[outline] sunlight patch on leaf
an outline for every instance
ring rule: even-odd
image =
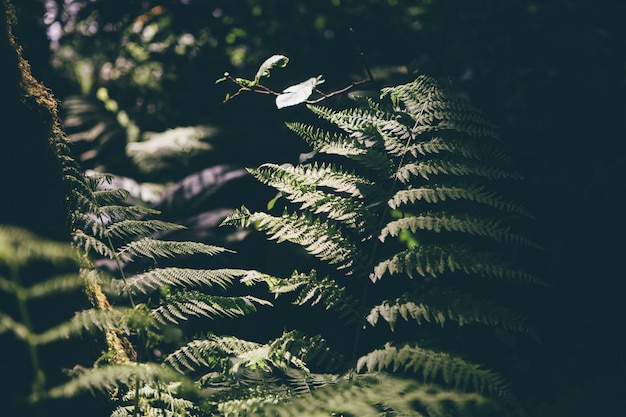
[[[276,105],[278,109],[304,103],[312,93],[316,86],[324,82],[321,76],[317,77],[312,77],[301,83],[287,87],[283,92],[283,93],[276,97]]]

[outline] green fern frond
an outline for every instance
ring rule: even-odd
[[[217,366],[221,368],[226,367],[231,370],[233,363],[227,358],[232,357],[240,357],[261,347],[261,344],[244,340],[234,337],[221,337],[214,335],[210,335],[206,338],[202,339],[193,340],[170,354],[163,361],[183,374],[185,369],[194,371],[199,367],[213,368]]]
[[[0,225],[0,264],[19,266],[23,266],[33,261],[42,260],[55,264],[66,263],[71,263],[76,264],[78,259],[78,253],[64,243],[56,242],[41,238],[30,232],[18,227]]]
[[[107,231],[111,236],[123,239],[125,240],[133,237],[140,236],[144,237],[152,234],[156,232],[180,230],[185,228],[184,226],[174,223],[158,220],[124,220],[107,226]]]
[[[96,391],[109,392],[119,387],[125,386],[127,387],[140,381],[148,381],[156,383],[160,382],[167,383],[181,382],[186,389],[192,390],[193,388],[188,380],[172,369],[155,364],[145,363],[140,364],[118,365],[109,365],[90,369],[84,372],[63,385],[55,387],[49,391],[50,398],[70,398],[81,392],[87,391],[91,392]]]
[[[84,278],[78,274],[66,274],[64,275],[56,276],[37,283],[27,288],[23,288],[23,296],[30,299],[40,298],[60,294],[64,292],[69,292],[84,288],[85,284]]]
[[[121,189],[113,189],[97,190],[93,192],[94,203],[99,207],[110,205],[114,205],[118,204],[128,198],[130,194],[127,190]]]
[[[107,224],[129,219],[137,219],[146,215],[158,215],[160,212],[151,208],[133,205],[134,206],[116,205],[106,205],[100,206],[95,214]]]
[[[83,231],[79,229],[75,229],[72,236],[74,245],[78,248],[82,250],[86,253],[90,253],[92,250],[100,255],[107,257],[110,259],[114,259],[116,253],[111,249],[109,245],[104,243],[99,239],[93,236],[87,234]]]
[[[414,344],[405,344],[399,348],[387,343],[383,349],[375,350],[357,360],[357,373],[365,369],[371,372],[376,371],[405,372],[420,373],[425,383],[442,383],[447,387],[459,390],[476,392],[497,397],[506,402],[512,404],[516,402],[508,386],[502,377],[477,365],[443,352],[438,352],[421,348]]]
[[[262,212],[250,213],[245,207],[232,213],[221,223],[245,227],[253,223],[258,230],[266,231],[270,239],[280,242],[288,241],[302,246],[308,252],[316,257],[333,265],[338,264],[337,269],[345,269],[353,267],[354,259],[360,259],[357,247],[346,238],[336,226],[313,217],[295,213],[276,217]],[[351,273],[350,269],[346,273]]]
[[[341,222],[352,228],[359,228],[364,225],[367,212],[362,201],[357,199],[329,193],[319,190],[317,185],[309,180],[304,180],[306,174],[298,176],[289,171],[277,166],[270,167],[262,166],[256,170],[251,170],[252,176],[284,193],[285,197],[292,202],[301,204],[300,209],[310,211],[314,214],[324,213],[330,219]],[[345,183],[333,182],[330,177],[326,182],[331,186],[346,188]],[[267,168],[271,169],[271,172],[267,173]]]
[[[438,386],[418,383],[414,380],[372,373],[365,376],[357,375],[348,380],[340,381],[300,395],[291,396],[288,400],[276,403],[257,403],[254,408],[246,409],[242,416],[266,416],[297,417],[306,415],[312,417],[342,416],[376,417],[386,416],[431,417],[467,416],[474,415],[477,409],[498,409],[497,405],[491,400],[479,394],[448,390],[443,390]],[[493,415],[507,415],[501,409]]]
[[[504,199],[494,192],[489,191],[481,186],[469,186],[424,185],[420,187],[399,190],[389,199],[388,204],[393,210],[403,205],[410,204],[420,201],[424,201],[428,203],[436,203],[451,200],[466,200],[475,202],[523,216],[531,217],[531,214],[523,207],[517,203],[510,201]]]
[[[142,256],[152,258],[170,258],[182,255],[189,255],[202,254],[210,256],[227,252],[232,253],[233,251],[222,247],[205,244],[200,242],[182,241],[166,241],[145,237],[138,240],[133,241],[125,245],[118,249],[117,255],[126,260],[132,260],[138,256]]]
[[[131,389],[122,397],[122,401],[133,404],[131,405],[118,407],[111,415],[111,417],[134,417],[138,411],[135,405],[135,399],[139,398],[138,404],[142,413],[146,416],[173,417],[191,417],[196,416],[197,407],[194,401],[177,396],[181,384],[179,382],[165,383],[153,383],[146,383],[137,388]]]
[[[303,305],[307,304],[314,305],[320,303],[324,306],[326,310],[332,310],[338,312],[340,317],[348,322],[357,322],[361,317],[361,313],[356,307],[359,301],[347,293],[345,288],[340,286],[336,281],[327,276],[319,278],[316,271],[313,270],[306,274],[295,271],[289,279],[282,279],[274,278],[268,281],[270,291],[278,296],[285,293],[299,291],[297,296],[293,303],[299,305]]]
[[[313,190],[319,187],[327,188],[332,190],[337,193],[346,194],[352,197],[362,199],[364,190],[371,191],[374,185],[373,182],[358,175],[345,171],[340,167],[335,166],[331,164],[311,164],[294,166],[292,165],[279,165],[270,163],[266,163],[253,170],[249,170],[260,182],[274,187],[288,183],[293,184],[294,188],[309,190]]]
[[[228,317],[232,318],[245,315],[256,311],[256,305],[270,305],[267,301],[251,296],[230,297],[209,295],[195,291],[181,291],[173,294],[160,306],[151,310],[152,315],[157,322],[163,324],[171,323],[178,324],[182,321],[186,321],[191,317],[205,317],[211,319],[218,317]]]
[[[425,291],[410,293],[390,301],[385,301],[372,308],[366,319],[373,327],[381,319],[387,322],[393,332],[397,319],[414,320],[420,325],[423,321],[436,323],[443,327],[447,321],[455,322],[462,326],[468,324],[477,323],[500,328],[509,331],[528,335],[536,340],[540,340],[537,334],[520,313],[507,307],[479,297],[465,291],[454,288],[432,288]]]
[[[415,177],[420,177],[426,180],[435,175],[466,176],[474,175],[486,178],[491,180],[508,179],[522,179],[521,175],[515,171],[509,169],[487,165],[478,161],[458,161],[447,159],[433,159],[424,161],[411,162],[398,168],[395,173],[395,177],[405,184]]]
[[[236,278],[247,276],[252,271],[240,269],[196,269],[186,268],[170,267],[153,269],[127,278],[125,282],[118,282],[117,286],[120,291],[129,291],[133,294],[146,294],[166,286],[177,287],[197,287],[204,286],[209,287],[217,286],[224,289],[230,286]]]
[[[360,163],[366,167],[389,173],[392,169],[391,162],[384,150],[374,147],[373,143],[357,138],[342,134],[332,133],[301,123],[287,123],[286,126],[296,133],[311,145],[314,151],[321,153],[332,155],[344,156]]]
[[[125,314],[131,309],[120,307],[116,307],[116,309],[88,309],[76,313],[71,321],[62,323],[40,334],[32,337],[36,344],[41,345],[68,338],[74,335],[80,335],[86,332],[93,333],[113,330],[129,332],[128,325],[124,318]]]
[[[432,213],[414,215],[389,222],[380,232],[379,238],[383,243],[388,235],[396,237],[401,233],[408,230],[415,232],[419,230],[426,230],[439,233],[445,231],[460,232],[492,239],[498,242],[510,243],[522,246],[535,246],[535,244],[527,238],[518,233],[512,232],[509,227],[503,226],[501,221],[498,220],[468,215],[454,215],[447,213]]]
[[[0,335],[7,332],[11,332],[18,340],[26,341],[33,337],[32,332],[23,324],[15,320],[10,316],[0,311]]]
[[[475,252],[459,245],[450,244],[448,245],[432,245],[428,246],[422,245],[415,246],[401,252],[379,263],[375,266],[372,278],[375,281],[381,278],[385,273],[394,274],[405,273],[412,278],[415,272],[424,277],[437,277],[447,272],[461,271],[467,274],[473,274],[484,277],[538,283],[542,283],[531,274],[511,267],[508,263],[501,260],[494,254],[483,252]]]

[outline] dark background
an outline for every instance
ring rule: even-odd
[[[245,93],[224,104],[225,93],[237,91],[231,83],[214,84],[225,73],[252,79],[261,61],[274,54],[288,55],[290,63],[267,79],[267,85],[277,90],[322,73],[327,81],[321,86],[327,92],[366,78],[367,66],[374,72],[377,87],[409,81],[419,72],[448,80],[500,127],[509,151],[526,178],[516,193],[537,218],[528,232],[547,249],[527,257],[527,267],[552,286],[524,301],[545,342],[541,345],[519,344],[518,383],[537,416],[620,415],[626,365],[623,289],[623,168],[626,163],[623,124],[626,119],[626,3],[618,0],[474,1],[276,1],[68,1],[15,0],[20,23],[15,31],[37,78],[53,90],[68,115],[73,108],[63,102],[74,97],[101,107],[95,91],[102,86],[143,132],[203,124],[212,126],[211,151],[185,163],[160,170],[139,167],[124,151],[128,136],[114,122],[106,126],[110,134],[87,140],[80,132],[90,127],[88,120],[67,130],[79,151],[93,150],[94,158],[83,160],[84,167],[104,170],[142,182],[172,183],[207,167],[228,163],[233,169],[269,162],[294,162],[306,149],[282,122],[312,118],[301,106],[277,111],[271,97]],[[204,197],[198,206],[207,213],[243,204],[261,210],[273,195],[249,179],[239,178]],[[244,261],[259,269],[273,268],[270,249],[259,249]],[[157,34],[148,41],[132,30],[135,23],[156,24]],[[209,222],[201,237],[222,243],[229,237]],[[51,26],[64,29],[57,45],[49,40],[45,30]],[[95,69],[90,83],[76,74],[79,67]],[[183,34],[193,34],[191,43],[176,50]],[[165,207],[164,214],[178,221],[185,216]],[[146,68],[156,68],[160,76],[139,77]],[[116,79],[101,68],[120,69]],[[151,44],[165,42],[161,49],[150,49]],[[346,98],[338,98],[331,104],[344,105]],[[100,108],[101,120],[112,116]]]

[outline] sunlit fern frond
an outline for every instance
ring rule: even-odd
[[[195,402],[178,395],[181,384],[180,382],[173,382],[167,383],[150,381],[138,387],[129,389],[124,396],[120,400],[131,405],[119,406],[111,415],[111,417],[133,417],[139,411],[146,416],[181,417],[193,417],[198,415],[197,407]],[[135,399],[139,399],[139,410],[135,407]]]
[[[369,417],[392,416],[427,417],[472,416],[479,409],[491,409],[497,415],[508,415],[488,398],[480,394],[449,390],[445,390],[435,385],[423,384],[408,378],[402,378],[381,374],[371,373],[365,376],[357,375],[299,395],[294,395],[285,400],[273,404],[261,403],[250,409],[245,409],[244,416],[267,416],[296,417],[304,415],[314,417],[334,415]]]
[[[357,363],[357,372],[365,369],[369,371],[409,372],[410,373],[419,374],[425,383],[433,383],[459,390],[497,397],[506,402],[514,404],[516,401],[504,379],[493,372],[445,352],[437,352],[419,347],[415,344],[407,344],[397,347],[388,343],[381,349],[375,350],[360,358]]]
[[[180,230],[185,228],[184,226],[174,223],[154,219],[152,220],[124,220],[108,225],[106,229],[108,234],[114,237],[126,240],[135,237],[145,237],[157,232],[165,231]]]
[[[103,332],[109,330],[129,332],[128,324],[125,319],[125,315],[132,310],[122,307],[118,307],[115,309],[97,309],[93,308],[80,311],[75,314],[71,321],[63,323],[51,328],[40,334],[33,336],[36,343],[41,345],[68,338],[72,336],[77,336],[86,333],[94,333]]]
[[[518,172],[508,169],[496,166],[486,165],[478,161],[470,160],[462,161],[451,159],[430,159],[426,160],[417,160],[414,162],[409,162],[398,168],[395,174],[396,178],[404,183],[408,183],[415,178],[419,178],[427,180],[434,176],[448,175],[457,177],[478,176],[491,180],[508,179],[520,179],[522,178]]]
[[[133,260],[137,257],[162,258],[174,258],[183,255],[190,255],[201,254],[211,256],[218,254],[232,251],[222,247],[207,244],[199,242],[183,241],[166,241],[146,237],[129,242],[118,249],[117,255],[126,260]]]
[[[334,280],[327,276],[319,278],[316,271],[313,270],[308,273],[300,273],[295,270],[290,278],[284,279],[273,278],[268,280],[269,290],[277,296],[284,293],[298,292],[293,304],[304,305],[314,305],[319,304],[323,305],[325,309],[337,312],[342,319],[348,322],[355,322],[361,319],[362,313],[358,308],[358,301],[352,296],[347,293],[345,288],[341,286]]]
[[[536,246],[533,242],[519,233],[511,231],[510,227],[503,225],[501,220],[490,218],[480,217],[473,215],[456,215],[445,212],[425,212],[418,215],[412,215],[387,223],[380,231],[379,239],[384,242],[387,236],[397,236],[403,232],[409,230],[412,232],[423,230],[432,231],[438,233],[446,231],[463,233],[495,240],[495,241],[504,243],[515,244],[521,246]]]
[[[210,288],[216,286],[224,289],[230,286],[236,278],[240,278],[248,276],[251,271],[240,269],[196,269],[186,268],[170,267],[168,268],[156,268],[130,277],[123,282],[118,282],[116,285],[119,291],[129,291],[133,294],[146,294],[165,287],[184,287],[191,288],[204,286]]]
[[[78,253],[70,248],[65,243],[53,241],[41,238],[31,232],[21,228],[13,226],[0,225],[0,265],[21,267],[38,260],[41,260],[55,264],[66,263],[76,263],[78,258]]]
[[[294,123],[286,123],[287,127],[295,132],[311,145],[314,151],[325,154],[343,156],[358,162],[366,167],[378,170],[387,173],[392,171],[393,167],[392,163],[385,152],[379,147],[374,147],[372,143],[344,134],[330,133],[314,126],[296,122]]]
[[[257,305],[270,305],[267,301],[251,296],[232,296],[232,297],[209,295],[198,291],[181,291],[171,294],[162,304],[162,305],[151,310],[151,314],[158,323],[165,324],[169,323],[178,324],[182,321],[186,321],[191,317],[205,317],[211,319],[217,317],[227,317],[232,318],[246,315],[257,310]]]
[[[69,398],[75,396],[81,392],[89,392],[100,391],[105,393],[111,392],[117,388],[133,386],[135,384],[144,382],[161,383],[180,383],[185,390],[193,391],[193,386],[187,379],[171,368],[155,364],[147,363],[134,363],[126,365],[108,365],[100,367],[96,367],[86,370],[66,383],[62,385],[52,388],[49,392],[50,398]]]
[[[337,265],[338,269],[354,268],[354,261],[360,259],[357,246],[348,240],[337,226],[328,222],[303,214],[294,213],[277,217],[261,212],[250,213],[244,206],[242,209],[236,210],[224,220],[223,225],[247,226],[253,223],[257,229],[266,232],[271,240],[275,240],[279,243],[286,241],[300,245],[312,255],[332,265]]]
[[[405,294],[393,300],[387,300],[373,307],[367,317],[367,321],[374,326],[380,320],[385,320],[393,331],[398,319],[413,320],[420,324],[424,322],[430,322],[438,324],[443,327],[447,322],[454,322],[461,326],[475,323],[484,324],[489,326],[523,334],[538,340],[538,336],[533,328],[522,314],[502,304],[498,304],[488,299],[478,297],[464,290],[460,290],[454,287],[436,287],[423,291]]]
[[[209,335],[205,338],[193,340],[184,345],[173,352],[166,357],[164,362],[168,364],[180,372],[184,372],[185,369],[190,370],[194,370],[200,367],[212,368],[216,367],[232,369],[233,363],[229,358],[236,358],[241,357],[261,347],[260,343],[243,340],[232,336],[225,336]]]
[[[506,199],[492,191],[488,191],[485,187],[481,186],[463,185],[434,185],[428,184],[418,187],[410,188],[398,190],[388,201],[388,205],[393,209],[399,208],[404,205],[408,206],[421,201],[434,204],[447,201],[465,200],[474,202],[523,216],[531,217],[527,209],[515,202]]]
[[[113,249],[106,243],[105,243],[100,239],[94,236],[90,235],[79,229],[76,229],[73,233],[73,242],[76,247],[80,249],[89,254],[92,251],[102,256],[104,256],[110,259],[114,259],[115,255],[114,249]]]
[[[510,264],[493,253],[471,250],[464,246],[453,244],[443,245],[419,245],[411,247],[394,255],[390,258],[380,262],[375,266],[372,278],[376,280],[382,278],[387,272],[391,275],[398,274],[405,274],[412,278],[416,272],[419,276],[436,278],[445,273],[462,272],[489,278],[536,283],[542,283],[535,276]]]

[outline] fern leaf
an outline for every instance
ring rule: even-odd
[[[509,227],[503,226],[499,220],[484,218],[467,215],[453,215],[446,213],[425,213],[420,215],[414,215],[389,222],[380,232],[379,239],[383,242],[388,235],[393,236],[398,236],[401,232],[409,230],[415,232],[418,230],[427,230],[439,233],[443,231],[461,232],[467,234],[489,238],[499,242],[507,243],[511,243],[522,246],[537,246],[525,237],[517,233],[512,232]]]
[[[191,384],[183,377],[178,373],[171,369],[154,364],[144,363],[146,364],[111,365],[90,369],[84,372],[63,385],[55,387],[49,391],[50,398],[70,398],[83,391],[96,391],[108,392],[122,386],[128,386],[139,381],[145,381],[182,382],[187,389],[191,389]]]
[[[416,373],[420,372],[425,383],[436,383],[443,382],[445,386],[466,391],[472,391],[498,397],[507,403],[516,403],[514,398],[503,378],[496,374],[479,366],[444,352],[438,352],[421,348],[414,344],[407,344],[400,347],[395,347],[388,343],[384,348],[373,351],[357,360],[357,372],[366,369],[370,371],[411,372]]]
[[[287,127],[295,132],[311,145],[316,152],[332,155],[344,156],[360,163],[366,167],[385,172],[391,171],[392,167],[391,162],[385,152],[377,147],[373,147],[374,143],[361,139],[342,134],[332,133],[311,126],[300,123],[287,123]]]
[[[270,305],[267,301],[250,296],[232,297],[217,296],[209,295],[195,291],[182,291],[175,293],[169,297],[163,305],[151,310],[152,315],[156,321],[162,324],[170,323],[177,324],[190,318],[188,317],[205,317],[211,319],[217,317],[228,317],[233,318],[239,316],[243,316],[249,313],[256,311],[256,304],[263,305]]]
[[[473,274],[489,278],[495,278],[516,281],[523,281],[537,283],[542,283],[536,277],[526,272],[513,268],[493,254],[482,252],[473,252],[462,246],[450,244],[452,245],[427,246],[419,245],[405,250],[379,263],[374,269],[373,280],[378,280],[386,273],[392,274],[405,273],[412,278],[415,272],[424,277],[437,277],[447,272],[461,271],[467,274]]]
[[[387,322],[393,332],[397,319],[414,320],[420,325],[423,321],[436,323],[443,327],[448,320],[461,325],[476,323],[487,325],[493,327],[499,327],[505,330],[525,334],[539,341],[539,337],[523,316],[518,312],[483,298],[477,297],[470,293],[452,288],[432,288],[428,290],[404,295],[391,301],[386,301],[372,308],[366,319],[372,325],[376,325],[380,318]]]
[[[398,168],[395,174],[396,178],[404,183],[408,182],[414,177],[420,177],[427,180],[432,176],[437,175],[466,176],[474,175],[484,177],[491,180],[506,179],[522,179],[521,175],[515,171],[509,169],[486,165],[476,161],[455,161],[448,159],[433,159],[429,160],[409,163]]]
[[[125,283],[118,283],[119,290],[129,291],[134,294],[142,293],[146,294],[153,291],[167,286],[178,287],[198,287],[203,285],[209,287],[217,286],[224,289],[230,286],[233,282],[235,278],[247,276],[251,271],[240,269],[196,269],[186,268],[171,267],[167,268],[158,268],[128,278]]]
[[[124,220],[107,226],[107,232],[112,236],[123,239],[128,239],[137,236],[147,236],[156,232],[180,230],[185,228],[184,226],[174,223],[158,220]]]
[[[435,185],[426,185],[419,187],[399,190],[389,199],[388,204],[393,210],[404,204],[414,203],[417,201],[424,201],[428,203],[436,203],[451,200],[465,200],[472,201],[523,216],[531,217],[531,215],[525,208],[514,202],[505,200],[495,193],[486,190],[485,187],[475,186],[457,186]]]
[[[114,205],[100,206],[96,214],[100,219],[101,217],[103,223],[107,224],[129,219],[137,219],[146,215],[156,215],[161,213],[157,210],[140,206],[132,205],[134,206]]]
[[[99,207],[110,205],[114,205],[118,204],[126,199],[131,195],[127,190],[116,188],[118,189],[113,189],[97,190],[93,192],[93,196],[95,204]]]
[[[261,344],[254,342],[247,341],[234,337],[219,337],[215,335],[210,335],[204,339],[192,340],[166,357],[164,362],[168,364],[183,374],[185,369],[194,371],[198,367],[212,368],[219,366],[221,371],[231,369],[233,364],[230,360],[224,362],[224,358],[233,357],[240,357],[248,352],[252,351],[259,348]]]
[[[83,231],[79,229],[75,229],[72,236],[74,245],[82,250],[86,253],[90,253],[92,250],[100,255],[107,257],[110,259],[114,259],[115,253],[108,245],[104,243],[99,239],[93,236],[88,235]]]
[[[26,341],[33,336],[28,328],[23,324],[15,320],[10,316],[0,311],[0,335],[6,332],[10,332],[13,333],[15,337],[23,341]]]
[[[46,280],[35,284],[28,288],[24,288],[23,295],[26,297],[32,299],[55,295],[65,292],[69,292],[84,288],[85,284],[84,278],[78,274],[68,274],[66,275],[62,275],[50,278]]]
[[[145,237],[129,243],[121,247],[116,253],[125,260],[131,260],[138,256],[154,258],[169,258],[181,255],[187,255],[202,254],[212,256],[217,254],[231,251],[225,248],[198,242],[182,241],[184,242],[172,241],[165,241]]]
[[[226,218],[223,224],[246,226],[255,222],[256,229],[267,232],[270,239],[280,242],[288,241],[303,246],[306,251],[318,258],[327,262],[332,265],[337,264],[338,269],[352,268],[355,259],[360,259],[356,246],[347,239],[336,226],[330,224],[308,216],[295,213],[290,215],[286,214],[280,217],[276,217],[262,212],[250,213],[246,208],[240,210],[236,210]],[[351,273],[350,269],[346,273]]]
[[[37,344],[42,345],[64,339],[66,339],[73,335],[80,335],[86,331],[92,333],[114,329],[123,331],[127,333],[130,332],[123,316],[131,309],[120,307],[116,307],[116,309],[89,309],[81,311],[75,314],[71,321],[64,322],[38,335],[34,336],[33,340]]]

